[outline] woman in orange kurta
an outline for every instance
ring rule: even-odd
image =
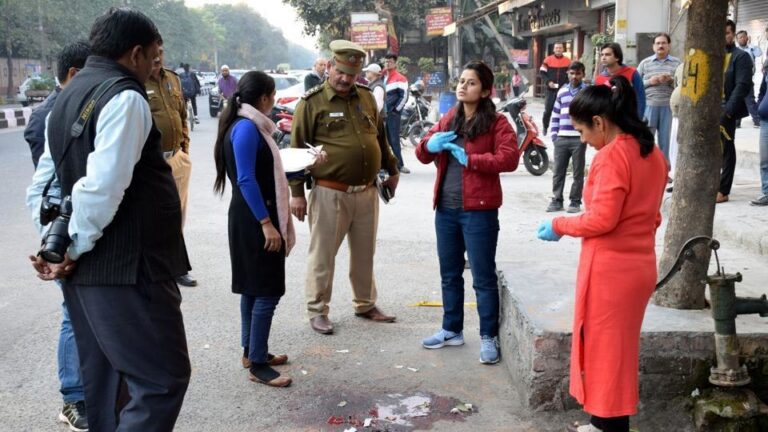
[[[592,416],[590,424],[568,426],[571,431],[625,432],[629,430],[629,416],[637,413],[638,395],[639,338],[644,313],[656,282],[655,232],[661,221],[659,210],[667,177],[667,164],[659,149],[654,146],[652,134],[638,116],[633,88],[624,77],[614,77],[610,86],[595,86],[582,90],[571,103],[569,113],[575,127],[581,134],[581,139],[599,151],[592,162],[584,193],[586,212],[576,217],[562,217],[540,224],[538,235],[540,239],[557,241],[563,235],[583,238],[577,277],[570,374],[570,392]]]

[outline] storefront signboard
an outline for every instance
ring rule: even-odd
[[[387,49],[387,29],[385,23],[373,22],[358,22],[360,23],[353,24],[351,30],[351,37],[352,41],[358,44],[366,50]]]
[[[442,36],[445,27],[453,21],[450,7],[442,7],[438,8],[434,8],[430,9],[425,19],[426,24],[427,36],[433,37],[434,36]]]

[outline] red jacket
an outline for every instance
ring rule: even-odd
[[[488,210],[500,208],[502,202],[502,191],[499,173],[513,171],[517,168],[519,160],[519,151],[516,134],[504,116],[497,113],[495,121],[488,132],[465,141],[465,148],[468,158],[468,164],[463,170],[462,176],[463,210]],[[422,139],[416,149],[416,156],[422,163],[427,164],[436,161],[437,173],[434,189],[433,208],[436,208],[439,199],[441,186],[447,165],[450,152],[431,153],[427,150],[426,145],[432,135],[436,132],[448,131],[457,109],[453,107]]]

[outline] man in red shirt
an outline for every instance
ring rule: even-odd
[[[571,63],[569,58],[564,55],[564,44],[561,42],[556,42],[553,47],[553,54],[546,57],[543,62],[539,70],[541,78],[546,85],[545,104],[545,109],[543,117],[543,122],[544,134],[546,135],[548,128],[557,93],[560,87],[568,81],[567,70]]]
[[[602,71],[596,76],[595,85],[610,85],[609,80],[616,75],[622,75],[630,82],[633,87],[637,99],[638,117],[642,119],[644,116],[646,104],[646,99],[644,86],[642,78],[635,68],[623,64],[623,53],[620,45],[616,42],[604,44],[601,48],[600,60],[603,67]]]

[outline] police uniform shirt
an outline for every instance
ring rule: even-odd
[[[189,148],[189,134],[187,120],[186,104],[184,100],[180,80],[177,74],[170,69],[162,68],[160,72],[160,80],[151,75],[145,84],[149,104],[155,124],[162,134],[162,152],[181,150],[188,154]]]
[[[328,156],[327,162],[311,169],[311,175],[317,179],[331,180],[354,186],[372,184],[379,170],[384,168],[392,175],[398,174],[397,160],[391,151],[386,139],[385,128],[371,91],[367,87],[355,84],[347,95],[338,94],[327,79],[323,84],[307,92],[297,106],[292,127],[292,147],[303,148],[305,142],[315,146],[321,145]],[[300,179],[291,182],[292,197],[304,197],[303,183]]]

